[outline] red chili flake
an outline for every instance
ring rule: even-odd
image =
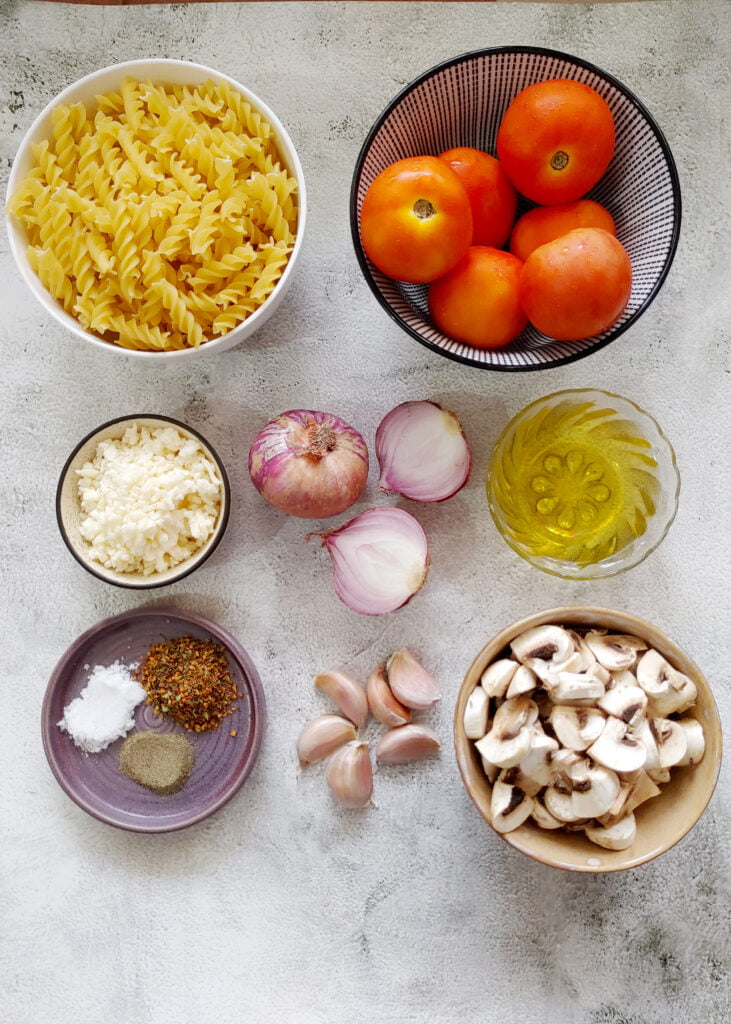
[[[215,642],[186,635],[165,641],[151,648],[134,674],[147,693],[146,701],[159,714],[168,715],[185,727],[194,731],[203,731],[217,728],[223,719],[237,709],[233,702],[243,696],[232,679],[225,648]]]

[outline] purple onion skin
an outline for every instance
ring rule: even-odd
[[[350,508],[364,490],[367,481],[369,462],[367,446],[362,436],[351,426],[337,416],[313,410],[289,410],[272,420],[257,434],[249,453],[249,473],[255,487],[265,499],[282,512],[298,517],[315,519],[332,517]]]

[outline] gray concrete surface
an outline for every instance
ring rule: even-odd
[[[309,186],[310,224],[302,261],[286,302],[251,343],[215,358],[154,370],[87,350],[47,318],[23,283],[0,236],[2,399],[3,670],[2,837],[0,844],[0,1016],[6,1024],[340,1024],[358,1019],[391,1024],[719,1024],[729,1021],[729,770],[696,830],[661,859],[624,875],[581,878],[539,866],[506,847],[482,822],[461,787],[449,740],[454,696],[473,655],[497,629],[531,610],[582,601],[627,609],[655,622],[687,649],[710,679],[726,722],[730,713],[728,628],[729,220],[729,5],[721,0],[575,5],[516,3],[275,3],[100,8],[8,0],[0,5],[0,159],[5,179],[19,140],[37,111],[68,83],[109,62],[152,55],[199,60],[244,81],[279,113],[300,150]],[[547,45],[595,61],[628,85],[657,117],[677,160],[683,190],[684,224],[675,263],[661,294],[643,318],[613,345],[579,363],[539,374],[488,374],[433,356],[392,325],[360,278],[349,236],[347,204],[353,163],[369,125],[398,88],[429,66],[473,47],[505,43]],[[242,792],[209,821],[179,834],[145,837],[112,830],[84,814],[57,786],[44,759],[39,727],[40,704],[54,663],[79,633],[108,614],[164,600],[211,616],[238,636],[260,670],[270,708],[267,731],[256,770]],[[249,482],[245,462],[252,435],[271,415],[290,407],[319,407],[341,414],[371,439],[382,414],[400,401],[423,397],[441,401],[459,413],[475,449],[475,478],[458,499],[418,512],[432,540],[432,577],[422,594],[401,612],[381,619],[360,618],[338,603],[324,552],[303,543],[304,525],[266,507]],[[530,400],[562,387],[592,385],[626,394],[657,415],[676,447],[683,484],[678,518],[659,552],[630,573],[604,582],[572,583],[545,576],[521,562],[499,539],[486,512],[482,483],[489,451],[506,418]],[[112,416],[140,410],[170,414],[201,428],[220,449],[233,479],[233,516],[225,541],[206,567],[163,594],[138,595],[111,588],[85,574],[66,552],[56,528],[53,503],[57,475],[70,449],[89,429]],[[404,644],[416,649],[442,682],[444,699],[431,718],[445,745],[438,761],[377,775],[377,808],[344,815],[331,806],[320,771],[299,775],[293,745],[301,724],[325,705],[311,689],[314,672],[335,665],[364,676],[387,651]],[[375,469],[359,510],[377,499]]]

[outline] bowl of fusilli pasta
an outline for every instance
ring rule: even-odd
[[[106,349],[146,358],[178,358],[226,350],[253,334],[275,310],[284,295],[301,247],[306,211],[305,185],[301,165],[292,141],[276,115],[249,90],[224,74],[197,64],[164,59],[121,63],[92,73],[64,90],[39,114],[20,145],[10,176],[6,203],[10,246],[22,275],[47,312],[77,336]]]

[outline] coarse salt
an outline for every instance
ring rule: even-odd
[[[104,440],[97,447],[94,457],[78,470],[81,511],[80,533],[89,544],[91,557],[106,567],[122,573],[141,573],[145,575],[166,571],[188,558],[203,546],[214,531],[221,507],[222,481],[216,465],[196,440],[182,434],[172,426],[151,429],[134,425],[129,427],[121,438]]]
[[[93,668],[85,687],[64,709],[63,717],[58,723],[59,728],[68,733],[78,747],[87,753],[99,753],[117,739],[126,735],[135,725],[133,713],[136,707],[145,698],[145,689],[132,677],[131,670],[137,665],[127,666],[118,661],[109,666],[98,665]]]

